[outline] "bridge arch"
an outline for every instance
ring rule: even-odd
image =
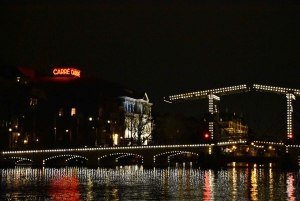
[[[102,163],[105,162],[109,164],[116,163],[120,162],[120,158],[121,159],[128,157],[129,159],[135,157],[135,160],[136,162],[141,161],[142,164],[143,162],[143,158],[145,158],[141,155],[136,153],[125,152],[123,153],[113,153],[102,156],[98,158],[99,163],[101,163],[101,159],[102,159]],[[105,159],[106,157],[106,159],[110,158],[113,159],[109,161],[109,160],[104,161],[103,159]]]
[[[170,164],[170,161],[171,157],[172,157],[185,154],[190,154],[197,157],[199,156],[199,154],[194,152],[188,151],[182,150],[184,151],[171,151],[165,152],[158,154],[154,155],[153,160],[154,164],[158,162],[166,164]],[[158,157],[161,157],[161,160],[157,160]]]
[[[14,160],[16,165],[22,162],[26,162],[26,161],[30,163],[34,162],[31,160],[32,159],[21,157],[11,157],[12,160]]]
[[[68,162],[75,159],[84,159],[86,163],[88,160],[88,158],[84,157],[84,156],[68,154],[64,154],[62,155],[58,155],[49,157],[44,160],[43,161],[43,165],[50,165],[48,164],[50,160],[57,160],[58,158],[59,163],[55,163],[58,165],[67,165]]]

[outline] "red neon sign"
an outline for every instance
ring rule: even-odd
[[[53,70],[53,74],[56,75],[68,75],[73,76],[80,77],[80,75],[81,71],[77,69],[73,68],[54,68]]]

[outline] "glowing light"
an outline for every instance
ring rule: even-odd
[[[81,71],[77,69],[73,68],[54,68],[53,70],[53,74],[57,76],[58,75],[69,75],[73,76],[80,77],[80,75]]]
[[[295,100],[295,96],[293,94],[289,93],[287,95],[286,93],[287,103],[287,139],[292,138],[292,113],[293,111],[292,100]]]

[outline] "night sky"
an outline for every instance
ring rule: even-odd
[[[249,3],[220,3],[220,1],[87,1],[0,1],[0,43],[1,49],[0,64],[27,67],[49,73],[54,66],[66,65],[81,69],[83,75],[95,75],[124,85],[137,90],[147,92],[150,100],[154,104],[153,109],[162,113],[170,110],[182,112],[188,115],[200,116],[207,107],[208,100],[204,100],[184,103],[171,106],[163,101],[163,96],[234,85],[247,84],[251,86],[255,83],[300,89],[299,77],[300,73],[300,4],[290,1],[276,1],[272,3],[265,1],[246,1]],[[284,124],[285,118],[280,116],[286,110],[286,98],[282,95],[255,93],[248,95],[233,95],[229,97],[221,97],[222,108],[242,115],[246,118],[247,111],[254,113],[251,118],[252,124],[264,124],[266,119],[272,119],[272,124],[278,120],[278,125]],[[293,103],[300,109],[300,97]],[[262,120],[254,119],[253,116],[261,116]]]

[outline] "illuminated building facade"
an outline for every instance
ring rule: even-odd
[[[126,128],[126,119],[128,112],[124,107],[124,100],[135,100],[137,108],[142,103],[151,107],[146,93],[139,93],[118,84],[98,77],[88,76],[84,76],[81,71],[72,67],[64,67],[54,68],[47,74],[43,74],[29,69],[17,67],[7,67],[0,70],[1,92],[0,105],[2,113],[0,115],[0,133],[4,139],[0,145],[3,149],[15,149],[39,147],[47,148],[56,147],[71,147],[120,146],[122,141],[128,137],[128,128]]]
[[[147,145],[149,140],[151,140],[152,126],[152,122],[151,109],[152,103],[150,103],[147,94],[145,93],[142,99],[136,99],[129,97],[120,97],[122,101],[123,106],[125,115],[125,119],[124,123],[125,127],[125,132],[123,137],[125,143],[128,143],[128,145],[133,145],[131,144],[136,143],[139,145]]]
[[[219,115],[219,119],[218,126],[219,124],[218,141],[220,142],[224,142],[243,141],[247,141],[248,135],[248,127],[245,123],[242,118],[238,117],[233,113],[234,114],[228,113],[220,113]]]

